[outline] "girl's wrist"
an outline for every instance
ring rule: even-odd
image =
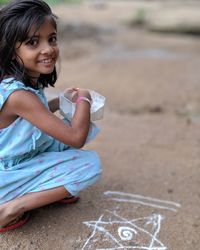
[[[83,96],[78,96],[76,100],[76,104],[80,104],[79,103],[84,101],[89,103],[91,108],[92,103],[91,99],[87,98],[89,97]]]

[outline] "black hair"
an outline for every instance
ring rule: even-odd
[[[50,20],[57,31],[56,16],[52,12],[48,4],[41,0],[13,0],[8,4],[0,10],[0,82],[5,78],[9,77],[13,77],[17,80],[21,81],[27,86],[35,88],[33,85],[29,75],[27,73],[23,64],[18,62],[14,57],[20,58],[16,55],[15,48],[17,42],[23,43],[26,40],[31,29],[34,25],[36,28],[35,33],[44,22],[47,15],[50,19]],[[57,78],[56,66],[51,74],[41,74],[38,81],[43,87],[47,87],[49,85],[54,86]]]

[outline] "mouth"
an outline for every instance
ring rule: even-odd
[[[47,58],[49,59],[44,59],[39,61],[39,63],[48,64],[54,63],[55,61],[55,59],[53,58]]]

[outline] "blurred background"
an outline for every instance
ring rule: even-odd
[[[188,0],[111,0],[94,0],[86,1],[82,0],[66,1],[48,1],[59,18],[59,29],[61,49],[60,75],[57,87],[62,90],[65,86],[77,85],[98,90],[107,97],[107,107],[114,111],[133,115],[152,112],[172,112],[178,115],[197,111],[199,103],[200,77],[198,73],[200,44],[199,45],[200,25],[200,2]]]

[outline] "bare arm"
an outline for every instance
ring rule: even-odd
[[[46,108],[40,100],[35,94],[25,90],[18,90],[11,94],[8,99],[6,103],[8,112],[19,116],[24,118],[47,134],[64,143],[70,146],[77,148],[81,148],[85,143],[88,134],[90,122],[90,106],[88,102],[83,101],[77,104],[75,114],[71,122],[71,126],[67,125],[59,118]],[[85,96],[91,98],[88,92],[83,90],[79,90],[79,95]]]

